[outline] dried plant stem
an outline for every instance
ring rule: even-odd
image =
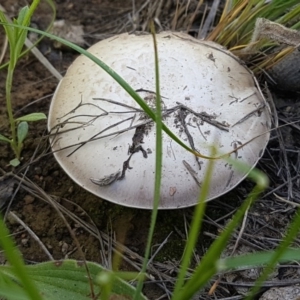
[[[296,47],[300,45],[300,31],[288,28],[282,25],[263,18],[258,18],[256,21],[254,31],[252,35],[251,42],[241,52],[249,54],[255,50],[257,42],[262,38],[267,38],[273,41],[283,44]]]

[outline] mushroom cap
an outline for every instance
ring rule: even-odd
[[[269,108],[262,95],[251,72],[231,53],[215,43],[197,40],[184,33],[164,32],[156,35],[158,47],[163,122],[186,144],[202,154],[210,156],[212,144],[222,154],[234,151],[230,157],[247,164],[250,170],[242,172],[235,170],[229,162],[223,159],[215,160],[209,194],[207,201],[215,198],[229,191],[244,179],[262,155],[269,139],[269,131],[271,124]],[[49,114],[48,127],[52,134],[51,143],[54,154],[60,165],[75,182],[95,195],[112,202],[126,206],[148,209],[153,207],[155,172],[155,123],[151,121],[129,94],[102,69],[86,57],[81,55],[72,64],[58,86],[52,100]],[[153,42],[150,34],[121,34],[99,42],[88,50],[108,65],[132,86],[151,108],[155,109],[155,74]],[[192,206],[197,203],[208,160],[196,157],[173,141],[167,134],[163,133],[162,177],[159,209],[171,209]]]

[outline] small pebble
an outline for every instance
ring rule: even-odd
[[[42,170],[41,167],[35,167],[35,172],[37,175],[41,175],[42,174]]]
[[[24,198],[24,201],[26,205],[33,203],[35,199],[34,197],[30,195],[26,195]]]
[[[23,238],[22,240],[21,238],[21,243],[24,247],[28,247],[28,245],[29,239],[27,238]]]

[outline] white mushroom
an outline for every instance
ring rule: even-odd
[[[86,57],[80,56],[75,60],[58,86],[51,103],[48,126],[50,131],[58,133],[50,139],[55,157],[62,167],[75,182],[87,190],[104,199],[126,206],[151,209],[153,203],[155,160],[155,125],[128,94],[107,73]],[[236,57],[215,43],[200,41],[182,33],[163,32],[157,35],[163,116],[163,122],[188,146],[205,155],[210,155],[210,146],[214,144],[221,153],[227,153],[246,143],[245,146],[232,153],[231,157],[243,162],[253,168],[263,153],[269,138],[271,123],[269,109],[251,73]],[[153,43],[151,35],[123,34],[101,41],[88,50],[107,64],[134,88],[150,107],[155,107],[155,76]],[[196,204],[208,161],[196,157],[185,150],[164,133],[163,138],[163,158],[160,209],[166,209],[188,207]],[[225,159],[216,160],[208,200],[218,197],[236,186],[248,174],[236,171]]]

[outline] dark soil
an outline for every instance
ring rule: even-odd
[[[122,251],[124,258],[120,268],[130,270],[140,267],[148,233],[151,211],[132,209],[112,204],[93,195],[80,188],[68,177],[56,162],[50,151],[47,137],[46,120],[31,124],[29,136],[25,141],[21,165],[14,169],[8,163],[15,156],[8,145],[0,143],[0,168],[2,178],[0,189],[8,188],[0,200],[0,207],[3,206],[7,224],[26,262],[35,263],[51,259],[41,247],[40,243],[44,244],[54,259],[74,258],[82,261],[82,256],[64,221],[57,211],[63,211],[65,217],[83,250],[86,259],[108,265],[104,258],[111,251],[110,242],[114,245],[118,242],[125,246]],[[277,197],[300,203],[299,184],[299,128],[296,123],[273,132],[269,146],[258,167],[270,177],[270,186],[249,214],[239,245],[248,245],[252,250],[271,249],[277,245],[296,208]],[[141,11],[139,20],[132,21],[132,0],[116,0],[112,1],[92,0],[86,1],[56,0],[57,19],[63,19],[74,25],[82,25],[85,33],[86,46],[120,31],[147,30],[146,21],[151,12],[145,8]],[[148,269],[155,279],[163,279],[171,281],[178,268],[186,238],[186,226],[189,222],[193,213],[193,208],[160,212],[154,236],[152,254],[166,241]],[[14,76],[13,95],[13,105],[16,117],[33,112],[43,112],[47,114],[52,95],[58,82],[32,54],[27,54],[20,61]],[[195,252],[195,263],[203,254],[254,186],[250,181],[245,180],[240,186],[221,198],[209,203],[205,221]],[[280,124],[298,120],[299,107],[296,101],[300,97],[296,94],[274,93]],[[39,48],[60,73],[64,73],[77,54],[65,48],[55,49],[51,41],[43,41]],[[162,27],[193,32],[199,25],[202,8],[191,23],[189,18],[180,18],[176,26],[172,27],[176,1],[167,1],[172,3],[161,12],[159,19]],[[6,72],[3,68],[0,73],[0,133],[9,136],[9,131],[5,105],[5,84]],[[50,20],[51,10],[43,2],[33,19],[34,26],[44,29]],[[165,294],[165,289],[161,286],[147,283],[144,292],[151,299],[156,299]],[[4,6],[10,16],[15,16],[25,1],[6,0]],[[220,284],[227,289],[217,288],[214,299],[238,295],[232,285]],[[18,216],[39,238],[39,244],[9,212]],[[199,299],[210,299],[206,291],[199,295]],[[136,10],[140,8],[144,1],[136,1]],[[195,5],[198,1],[191,1],[191,10]],[[3,31],[1,31],[0,40],[3,45]],[[238,237],[238,231],[233,238],[234,243]],[[168,283],[166,287],[172,290],[172,284]],[[8,59],[7,53],[4,62]]]

